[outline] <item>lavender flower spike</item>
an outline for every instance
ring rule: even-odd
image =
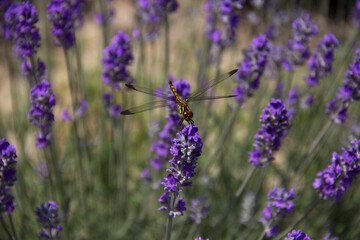
[[[272,223],[277,220],[278,217],[284,218],[290,214],[293,210],[294,206],[293,200],[295,197],[294,189],[290,189],[288,192],[284,189],[275,188],[269,192],[268,197],[268,204],[266,208],[262,212],[263,217],[259,220],[263,224],[268,237],[272,237],[278,234],[279,230],[278,225],[271,227]]]
[[[62,226],[59,224],[60,222],[57,204],[53,201],[50,201],[46,203],[42,203],[41,206],[36,208],[35,212],[38,216],[37,220],[42,226],[42,230],[40,233],[40,238],[49,240],[52,239],[60,239],[59,233],[62,231]]]
[[[286,236],[284,240],[311,240],[311,238],[304,233],[299,230],[295,231],[297,230],[292,230],[292,232],[288,233],[287,238]]]
[[[285,52],[286,56],[284,59],[282,64],[284,68],[289,71],[293,71],[296,67],[304,64],[306,60],[310,57],[310,51],[308,47],[308,43],[313,35],[314,37],[318,33],[318,29],[316,25],[310,20],[310,14],[306,14],[295,20],[292,24],[293,31],[292,32],[292,38],[288,42],[286,46]]]
[[[113,38],[111,44],[103,50],[104,57],[103,55],[102,63],[104,67],[102,74],[102,78],[103,82],[113,87],[117,90],[121,90],[122,88],[121,84],[130,83],[134,82],[134,80],[131,76],[127,68],[131,64],[133,60],[132,48],[130,43],[130,39],[128,35],[121,31],[119,31]]]
[[[176,138],[173,139],[173,144],[170,150],[173,157],[169,162],[171,166],[167,170],[168,174],[166,178],[163,178],[161,183],[164,187],[165,192],[158,200],[163,206],[158,210],[163,211],[168,211],[170,216],[174,217],[178,215],[183,215],[183,211],[186,210],[183,198],[179,199],[176,204],[172,205],[171,203],[175,203],[176,198],[179,197],[179,193],[183,191],[183,187],[191,186],[192,184],[191,179],[196,175],[195,168],[197,165],[197,159],[200,157],[202,148],[202,141],[201,136],[197,133],[198,129],[196,126],[188,125],[179,132]]]
[[[38,15],[34,6],[29,2],[24,2],[17,4],[12,4],[8,9],[5,14],[5,34],[6,38],[12,40],[14,47],[14,51],[18,56],[20,58],[30,57],[34,55],[37,51],[40,46],[40,37],[39,30],[35,25],[38,21]]]
[[[17,162],[16,159],[17,158],[16,151],[14,145],[10,145],[5,139],[1,139],[0,142],[0,200],[0,219],[2,214],[9,215],[14,209],[16,205],[14,202],[14,196],[10,193],[11,188],[15,183],[16,179],[16,171],[14,167]]]
[[[265,69],[267,62],[267,60],[270,50],[268,41],[265,36],[261,34],[253,39],[248,49],[244,51],[244,60],[239,63],[239,69],[235,76],[235,81],[239,84],[237,88],[232,92],[237,95],[236,100],[240,103],[244,103],[245,99],[252,96],[254,91],[259,87],[260,83],[260,79]]]
[[[260,118],[261,127],[258,131],[255,136],[255,142],[253,145],[254,149],[248,154],[250,163],[257,167],[260,166],[264,167],[266,162],[274,161],[273,152],[279,150],[281,143],[282,138],[286,135],[288,128],[289,130],[290,125],[289,121],[290,115],[289,111],[287,107],[281,100],[277,99],[272,99],[268,105],[263,111],[263,114]]]
[[[343,87],[338,89],[337,97],[326,104],[326,112],[330,117],[331,120],[338,124],[344,123],[347,118],[347,110],[350,104],[355,100],[360,100],[360,80],[359,82],[360,76],[360,49],[357,49],[355,54],[354,61],[349,67],[345,75],[345,79],[343,81]]]
[[[55,106],[56,102],[54,93],[52,91],[53,86],[44,80],[40,83],[35,85],[31,90],[30,96],[30,100],[31,106],[27,117],[31,123],[39,128],[41,130],[35,134],[37,139],[37,147],[44,148],[50,145],[50,140],[52,135],[51,130],[52,124],[54,120],[53,107]]]
[[[329,33],[320,40],[314,53],[308,62],[308,69],[309,75],[305,79],[306,83],[311,87],[317,86],[319,82],[319,79],[324,77],[332,72],[332,63],[334,59],[334,54],[337,49],[338,43],[337,39],[333,34]]]
[[[52,32],[54,40],[54,44],[63,48],[68,49],[74,45],[75,41],[75,26],[73,18],[73,9],[69,1],[63,0],[53,0],[47,5],[47,10],[48,20],[53,23]]]
[[[360,140],[356,139],[350,143],[347,149],[343,148],[342,150],[342,154],[340,155],[334,152],[332,156],[332,161],[330,165],[324,170],[318,173],[313,185],[316,190],[322,199],[335,199],[339,201],[347,190],[351,185],[353,181],[357,176],[360,172],[360,158],[359,154],[360,150]]]
[[[235,31],[239,24],[240,20],[239,10],[241,9],[244,2],[244,0],[206,0],[204,8],[208,14],[206,20],[207,21],[205,29],[206,34],[208,39],[211,40],[214,45],[222,48],[230,44],[234,41],[235,37]]]

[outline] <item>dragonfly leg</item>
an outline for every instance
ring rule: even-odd
[[[184,120],[185,119],[181,118],[178,123],[179,126],[181,126]]]

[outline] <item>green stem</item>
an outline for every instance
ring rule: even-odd
[[[320,203],[320,199],[317,199],[309,208],[306,212],[302,215],[291,225],[284,231],[277,236],[276,240],[279,240],[283,239],[285,235],[295,228],[299,223],[307,217],[316,206]]]
[[[166,230],[166,240],[170,240],[171,238],[171,233],[173,220],[173,216],[168,215],[168,218]],[[176,194],[174,191],[172,194],[172,198],[171,200],[169,212],[174,210],[175,202],[176,198]]]
[[[13,238],[7,227],[5,221],[4,223],[4,219],[1,215],[0,217],[0,221],[3,228],[7,234],[10,240],[13,240]]]
[[[224,213],[213,229],[213,234],[211,234],[212,237],[216,236],[216,234],[220,232],[220,227],[226,225],[225,222],[225,221],[228,216],[240,199],[241,196],[244,191],[245,188],[249,182],[249,181],[253,175],[256,169],[256,167],[254,166],[252,166],[250,171],[241,185],[236,192],[233,198],[229,204],[226,206],[228,206]]]
[[[241,105],[242,104],[236,104],[236,107],[232,113],[232,114],[227,123],[219,138],[215,147],[210,155],[211,156],[206,163],[206,164],[203,171],[205,174],[212,163],[216,158],[216,156],[217,156],[221,154],[224,148],[223,147],[225,144],[227,140],[231,135],[231,131],[235,121],[237,115],[240,109]]]
[[[310,163],[312,159],[311,155],[319,144],[332,125],[334,123],[330,120],[328,120],[326,124],[325,124],[320,132],[311,144],[308,151],[306,153],[298,164],[295,169],[295,172],[299,171],[300,172],[307,168],[308,164]]]
[[[85,179],[84,168],[82,160],[82,158],[80,155],[80,148],[79,144],[80,142],[80,138],[78,134],[78,129],[76,120],[74,120],[73,123],[73,129],[76,153],[77,161],[79,165],[80,179],[80,196],[82,204],[82,208],[84,216],[84,222],[86,229],[87,227],[87,219],[86,215],[87,211],[87,207],[85,199],[85,193],[83,188],[87,186],[87,180]],[[65,59],[67,69],[69,86],[70,86],[70,94],[72,106],[73,113],[75,113],[75,107],[76,101],[74,89],[73,70],[70,61],[69,51],[64,49]]]
[[[40,78],[39,80],[36,73],[37,71],[37,64],[35,58],[35,56],[33,55],[31,56],[30,57],[31,66],[31,70],[33,77],[34,81],[31,81],[32,80],[30,77],[31,84],[31,86],[35,86],[33,85],[40,83]]]

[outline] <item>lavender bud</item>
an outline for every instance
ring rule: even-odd
[[[268,197],[268,203],[266,208],[262,212],[263,217],[259,220],[264,226],[268,237],[276,236],[279,230],[278,226],[270,227],[271,223],[277,220],[278,217],[284,218],[292,213],[294,206],[293,199],[295,198],[295,194],[293,189],[291,189],[287,192],[284,188],[281,189],[275,188],[269,192]]]
[[[104,69],[102,73],[102,78],[103,82],[113,87],[117,90],[121,90],[123,84],[135,82],[131,76],[127,68],[132,62],[134,58],[132,53],[132,49],[129,36],[120,30],[113,38],[111,44],[104,49],[103,52],[104,56],[103,57],[102,62]]]
[[[313,186],[316,190],[322,199],[334,199],[339,201],[347,190],[351,185],[353,181],[359,173],[360,161],[359,153],[360,151],[360,140],[355,140],[350,143],[347,149],[343,148],[342,150],[342,154],[340,155],[334,152],[332,156],[332,163],[324,170],[318,173],[317,172],[317,177],[313,183]]]
[[[295,231],[297,230],[292,230],[289,234],[288,232],[287,238],[286,236],[284,240],[311,240],[311,238],[304,233],[299,230]]]
[[[40,46],[40,37],[39,30],[35,25],[38,21],[38,15],[34,6],[29,2],[24,2],[18,4],[14,3],[8,8],[5,14],[5,20],[6,24],[5,29],[5,34],[6,38],[11,40],[14,45],[14,51],[18,56],[20,58],[30,57],[34,55],[37,51]]]
[[[5,139],[1,139],[0,142],[0,219],[2,214],[9,215],[14,209],[16,205],[14,201],[14,195],[10,193],[12,185],[13,187],[17,179],[16,176],[15,164],[17,163],[16,158],[17,158],[16,151],[14,145],[10,145]]]
[[[249,162],[255,166],[260,166],[264,167],[264,164],[273,160],[274,160],[273,151],[276,151],[280,148],[282,139],[286,134],[290,126],[289,120],[290,116],[289,111],[285,104],[281,100],[277,99],[272,99],[268,105],[263,111],[263,114],[260,118],[261,127],[255,136],[255,142],[253,145],[254,149],[248,153],[249,157]]]
[[[35,211],[35,212],[38,217],[37,220],[42,226],[42,230],[40,233],[40,238],[45,239],[51,240],[52,239],[60,239],[59,233],[62,231],[62,226],[59,224],[60,222],[58,211],[58,207],[56,203],[54,201],[50,201],[46,203],[42,203],[39,208],[38,206]]]
[[[53,86],[44,80],[40,83],[35,85],[31,90],[30,96],[30,100],[31,106],[27,117],[32,124],[38,127],[40,131],[35,134],[37,139],[37,147],[44,148],[50,145],[50,140],[52,135],[51,130],[52,124],[54,120],[53,107],[55,106],[56,102],[54,93],[52,91]]]

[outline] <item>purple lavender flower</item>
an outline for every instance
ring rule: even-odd
[[[242,7],[244,0],[206,0],[204,8],[207,13],[205,31],[207,38],[212,41],[213,44],[220,47],[223,47],[230,44],[234,41],[235,35],[235,30],[238,26],[240,21],[239,11]],[[222,27],[216,27],[220,25]]]
[[[83,25],[84,21],[84,16],[83,11],[84,13],[85,0],[66,0],[71,7],[72,11],[72,20],[74,24],[75,28],[79,28]]]
[[[295,118],[297,112],[297,108],[300,96],[299,89],[299,88],[300,87],[296,86],[289,91],[287,101],[287,105],[289,108],[290,120],[294,119],[294,116]]]
[[[202,220],[203,219],[207,217],[209,213],[210,205],[207,201],[207,197],[206,197],[201,196],[196,199],[191,199],[190,202],[189,212],[189,216],[196,224],[200,224]]]
[[[55,45],[60,46],[65,49],[68,49],[74,45],[75,41],[75,26],[72,5],[68,1],[64,0],[51,0],[47,7],[48,20],[53,23],[52,32]]]
[[[102,61],[104,68],[102,75],[102,80],[107,84],[114,87],[117,90],[121,90],[122,88],[121,84],[130,83],[134,82],[134,80],[131,76],[127,68],[132,62],[134,57],[133,57],[131,45],[129,36],[120,30],[113,38],[111,44],[104,49],[103,53],[104,55]]]
[[[314,97],[312,93],[308,94],[302,97],[302,98],[300,102],[300,107],[303,109],[307,109],[311,107],[314,103]]]
[[[38,80],[45,80],[46,78],[46,67],[44,63],[38,58],[37,60],[36,69],[33,69],[33,66],[29,63],[27,58],[24,58],[24,60],[21,65],[21,70],[24,76],[30,78],[32,82],[36,82]]]
[[[278,217],[284,218],[292,213],[294,206],[293,199],[295,198],[295,194],[293,189],[291,189],[287,192],[284,188],[281,189],[275,188],[269,192],[268,197],[268,203],[266,208],[262,212],[263,217],[260,220],[264,227],[268,237],[272,237],[278,234],[279,228],[278,226],[271,227],[272,223],[277,220]]]
[[[354,61],[349,67],[345,75],[345,79],[343,81],[343,87],[338,89],[337,97],[326,104],[326,113],[330,115],[331,120],[338,124],[342,124],[347,118],[347,110],[351,102],[355,100],[359,100],[360,98],[360,49],[357,49],[355,55]]]
[[[286,134],[290,126],[289,121],[290,116],[289,111],[287,107],[281,100],[277,99],[272,99],[268,105],[263,111],[263,114],[260,118],[261,127],[255,136],[255,141],[253,145],[254,149],[249,153],[249,162],[255,166],[260,166],[264,167],[266,162],[274,161],[273,152],[278,150],[280,148],[282,139]]]
[[[205,239],[202,238],[202,237],[198,237],[193,240],[211,240],[209,238]]]
[[[11,188],[15,183],[17,179],[16,176],[15,164],[17,163],[16,158],[17,158],[16,151],[14,145],[10,145],[5,139],[1,139],[0,142],[0,219],[2,214],[9,215],[14,209],[16,205],[13,194],[11,194]]]
[[[339,240],[339,238],[337,237],[333,237],[331,236],[331,232],[329,231],[327,231],[322,239],[323,240]]]
[[[169,13],[173,12],[177,10],[179,4],[178,4],[177,0],[155,0],[155,2],[158,8],[163,14],[165,13]]]
[[[196,175],[195,170],[198,163],[197,162],[198,157],[200,157],[202,148],[202,141],[201,136],[197,133],[198,129],[195,125],[188,125],[180,131],[174,139],[170,151],[173,157],[169,162],[170,166],[167,170],[168,174],[166,178],[163,178],[161,183],[164,187],[165,192],[158,201],[163,205],[159,210],[162,211],[169,211],[169,216],[183,215],[183,211],[186,211],[184,199],[180,198],[174,206],[170,203],[175,203],[176,198],[179,197],[179,193],[183,191],[183,187],[192,186],[191,178],[192,178]]]
[[[251,44],[248,49],[244,51],[244,61],[239,63],[239,69],[235,76],[235,81],[239,84],[237,88],[232,92],[237,95],[236,100],[240,103],[244,103],[245,99],[252,96],[254,91],[259,87],[260,83],[260,79],[264,71],[267,62],[267,58],[269,53],[269,47],[268,42],[265,36],[260,34],[259,36],[253,39]]]
[[[137,10],[136,15],[137,20],[140,26],[137,29],[139,32],[138,36],[141,37],[140,36],[145,40],[151,40],[155,39],[158,35],[158,26],[161,21],[161,16],[159,16],[159,12],[158,11],[157,6],[154,2],[154,0],[137,0],[136,3]]]
[[[312,36],[316,35],[318,33],[318,29],[316,25],[310,20],[310,14],[306,14],[295,20],[292,24],[293,31],[292,34],[292,38],[288,42],[286,46],[285,52],[286,56],[283,60],[283,68],[289,71],[293,71],[296,67],[304,64],[306,60],[310,57],[310,51],[307,45],[310,40]]]
[[[14,46],[13,48],[15,53],[17,54],[19,58],[30,57],[34,55],[37,51],[40,46],[40,37],[39,30],[35,25],[38,21],[38,15],[34,6],[29,2],[25,2],[17,4],[12,4],[8,9],[5,14],[5,36],[13,42]]]
[[[334,59],[334,54],[337,49],[338,43],[337,39],[333,34],[329,33],[322,38],[319,42],[315,51],[311,57],[308,62],[308,68],[309,76],[306,77],[305,80],[309,87],[313,87],[319,85],[319,79],[324,77],[332,72],[332,63]]]
[[[38,217],[37,220],[42,226],[42,230],[40,233],[40,238],[47,239],[60,239],[60,235],[59,235],[62,230],[62,226],[59,224],[60,222],[57,204],[53,201],[49,201],[49,202],[41,204],[39,208],[38,206],[35,211]]]
[[[357,0],[353,9],[352,10],[352,14],[351,12],[352,22],[357,26],[359,26],[360,24],[360,0]]]
[[[287,238],[286,236],[284,240],[311,240],[311,238],[304,233],[299,230],[295,231],[297,230],[292,230],[289,234],[288,232]]]
[[[30,122],[38,127],[40,131],[36,133],[37,142],[36,146],[40,148],[44,148],[49,146],[51,137],[52,136],[51,129],[52,124],[54,120],[53,107],[55,106],[56,102],[54,93],[52,91],[53,86],[44,80],[40,83],[35,85],[31,90],[30,96],[30,100],[31,106],[28,114],[28,118]]]
[[[0,3],[0,35],[1,37],[5,36],[6,26],[5,14],[7,10],[10,6],[12,4],[13,0],[1,0]]]
[[[342,154],[340,155],[334,152],[332,156],[332,163],[324,170],[318,173],[316,178],[313,184],[313,186],[319,194],[321,199],[335,199],[339,201],[347,190],[351,185],[353,181],[359,173],[360,161],[359,153],[360,149],[360,140],[356,139],[350,143],[347,149],[343,148],[342,150]]]

